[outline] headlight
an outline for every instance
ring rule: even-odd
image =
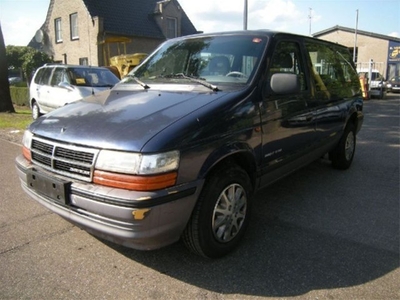
[[[22,153],[26,160],[31,161],[31,150],[30,152],[32,140],[33,135],[30,131],[26,130],[24,133],[22,140]]]
[[[138,174],[145,174],[164,173],[178,169],[179,163],[179,151],[171,151],[171,152],[149,155],[143,155],[142,158]]]
[[[179,166],[179,159],[180,155],[178,151],[173,151],[155,154],[146,154],[119,152],[117,151],[102,150],[99,154],[95,167],[93,179],[94,183],[111,187],[140,191],[151,191],[158,190],[170,187],[176,184],[177,176],[177,170]]]
[[[29,130],[26,130],[24,133],[22,140],[22,145],[28,149],[30,149],[33,135]]]
[[[179,165],[179,151],[173,151],[155,154],[149,154],[129,153],[116,151],[102,150],[99,154],[96,164],[96,169],[107,171],[129,174],[146,175],[164,173],[177,170]]]

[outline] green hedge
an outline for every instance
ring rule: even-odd
[[[20,87],[10,86],[10,91],[11,97],[13,104],[21,106],[29,106],[29,91],[28,87]]]

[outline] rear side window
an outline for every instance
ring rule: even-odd
[[[40,81],[45,71],[45,69],[41,68],[43,69],[39,69],[37,72],[35,77],[34,78],[34,83],[39,84]]]
[[[49,83],[50,76],[52,71],[52,68],[44,67],[46,68],[39,69],[34,79],[34,82],[37,84],[44,85],[48,85]]]
[[[316,88],[316,96],[318,99],[333,100],[337,100],[345,98],[349,98],[360,94],[360,88],[359,79],[356,72],[353,67],[351,54],[347,50],[341,47],[335,47],[332,45],[328,45],[317,43],[306,42],[306,46],[312,65],[312,75]]]

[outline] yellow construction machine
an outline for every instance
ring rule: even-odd
[[[126,54],[126,43],[130,43],[131,39],[123,37],[110,37],[101,42],[104,44],[103,51],[103,59],[108,68],[116,75],[121,79],[128,74],[131,70],[142,62],[148,55],[147,53],[140,53]],[[110,49],[110,44],[116,44],[118,51],[118,55],[110,57],[111,50]],[[123,51],[121,51],[121,44],[123,47]]]

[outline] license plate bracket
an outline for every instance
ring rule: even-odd
[[[55,202],[66,205],[70,203],[69,198],[70,192],[71,182],[63,180],[40,173],[32,169],[27,172],[27,181],[28,187],[45,196],[51,199]]]

